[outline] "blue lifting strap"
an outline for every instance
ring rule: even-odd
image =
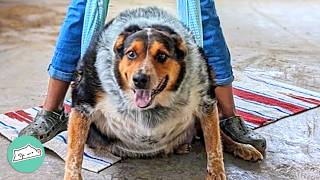
[[[179,20],[189,28],[192,32],[194,36],[195,40],[198,45],[198,46],[203,47],[203,33],[202,24],[201,11],[200,0],[176,0],[176,4],[177,12]]]
[[[83,26],[82,34],[81,47],[81,57],[83,56],[90,44],[92,38],[96,32],[97,32],[103,28],[108,9],[109,0],[87,0],[85,11]]]

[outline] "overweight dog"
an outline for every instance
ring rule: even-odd
[[[68,150],[65,171],[65,179],[81,179],[81,167],[84,147],[87,142],[91,147],[99,144],[112,153],[122,157],[152,157],[157,155],[175,153],[186,153],[195,131],[195,123],[199,122],[204,136],[207,159],[207,179],[226,179],[223,160],[222,144],[220,135],[217,102],[215,98],[213,76],[207,63],[191,34],[176,18],[157,8],[150,7],[124,11],[111,21],[95,38],[78,66],[75,82],[72,86],[72,110],[70,116],[68,128]],[[223,139],[226,150],[247,160],[257,160],[262,158],[260,153],[251,146],[234,142],[229,137]]]

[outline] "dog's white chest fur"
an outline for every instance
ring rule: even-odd
[[[168,153],[172,152],[178,145],[185,143],[190,139],[194,129],[194,114],[197,101],[195,98],[178,112],[173,113],[163,121],[159,122],[153,127],[147,126],[143,117],[136,116],[134,118],[120,114],[114,106],[109,103],[107,97],[96,106],[96,112],[93,122],[102,133],[106,135],[120,140],[122,144],[117,146],[123,150],[123,151],[144,154],[153,153],[157,153],[161,151]],[[152,117],[150,117],[151,121]]]

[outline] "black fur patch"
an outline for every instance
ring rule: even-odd
[[[180,86],[185,76],[186,71],[185,62],[181,61],[183,62],[179,62],[181,68],[177,79],[176,82],[176,83],[173,89],[174,91],[178,90],[178,89]]]
[[[122,89],[124,88],[124,84],[122,79],[121,76],[119,69],[119,64],[121,60],[119,59],[115,61],[115,65],[113,66],[115,66],[114,70],[114,74],[117,82],[120,88]]]
[[[131,34],[139,31],[142,30],[138,25],[131,25],[126,28],[124,30],[125,33]]]
[[[118,140],[114,139],[113,139],[109,137],[106,135],[102,134],[100,130],[98,129],[94,123],[93,122],[90,126],[89,132],[88,135],[86,142],[86,145],[87,143],[89,147],[93,148],[97,148],[101,146],[105,146],[113,143]]]
[[[163,25],[152,25],[151,28],[153,28],[157,30],[166,32],[172,35],[177,35],[177,33],[171,28],[167,26]]]
[[[101,32],[97,32],[93,37],[91,42],[82,59],[78,63],[77,68],[75,74],[74,82],[72,84],[72,107],[76,108],[83,113],[87,115],[88,111],[84,105],[89,106],[93,108],[96,104],[97,93],[105,93],[101,86],[101,82],[98,76],[96,69],[94,65],[96,61],[97,53],[96,48],[97,50],[97,45],[99,36]],[[104,27],[107,29],[110,24],[114,21],[112,20]]]
[[[211,67],[210,66],[202,48],[200,47],[198,47],[198,51],[199,51],[203,59],[205,60],[207,67],[208,76],[209,88],[207,94],[211,97],[209,98],[215,99],[216,97],[215,88],[217,87],[214,80],[215,74]]]
[[[93,108],[96,104],[96,95],[97,91],[103,91],[101,87],[101,83],[97,75],[96,68],[95,70],[94,64],[96,60],[96,48],[94,43],[92,43],[89,48],[86,52],[84,56],[80,61],[77,68],[76,73],[76,81],[73,83],[72,88],[73,86],[72,95],[72,107],[84,105],[84,104],[89,105]]]

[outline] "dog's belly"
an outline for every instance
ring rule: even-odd
[[[194,118],[192,113],[183,113],[183,115],[178,116],[168,119],[158,124],[154,127],[150,127],[146,126],[142,119],[138,120],[135,120],[121,117],[120,115],[116,113],[104,112],[93,122],[102,133],[108,137],[119,140],[120,141],[111,141],[115,143],[109,143],[107,148],[116,154],[123,156],[152,156],[161,153],[167,154],[173,152],[174,148],[181,144],[188,142],[192,139],[192,137],[194,130]]]

